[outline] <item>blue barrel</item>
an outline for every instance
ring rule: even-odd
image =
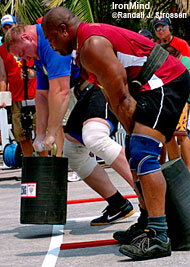
[[[16,143],[10,143],[5,146],[3,152],[3,160],[4,162],[8,167],[17,168],[22,166],[22,151],[20,145]]]

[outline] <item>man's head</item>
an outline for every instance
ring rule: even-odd
[[[17,57],[27,60],[34,59],[32,60],[38,59],[38,50],[37,37],[36,26],[34,25],[28,25],[26,26],[21,25],[10,28],[5,36],[5,44],[8,52]]]
[[[169,25],[171,24],[169,19],[165,17],[159,17],[161,18],[156,18],[153,23],[156,36],[162,41],[167,40],[170,36],[171,35]]]
[[[63,55],[67,55],[71,54],[74,48],[75,44],[76,31],[80,21],[70,10],[62,7],[57,7],[52,9],[44,16],[44,17],[42,21],[42,26],[45,37],[50,43],[51,47],[56,51],[58,51]]]
[[[153,41],[154,39],[152,34],[149,30],[145,29],[143,29],[138,32],[138,33],[143,36],[148,38],[149,39]]]
[[[3,30],[4,34],[6,34],[6,33],[9,29],[10,28],[16,25],[17,21],[16,23],[16,18],[12,15],[6,15],[2,17],[1,20],[1,26]]]
[[[172,46],[168,44],[161,44],[162,47],[169,52],[169,54],[177,58],[180,58],[181,54],[177,49]]]

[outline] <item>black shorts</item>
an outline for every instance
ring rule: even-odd
[[[189,96],[190,92],[190,76],[188,71],[185,71],[183,74],[169,83],[159,88],[153,90],[145,91],[139,94],[137,101],[136,111],[133,116],[134,120],[144,125],[148,126],[161,132],[166,137],[166,141],[170,140],[175,130],[177,125],[184,106]]]
[[[83,94],[79,100],[78,100],[71,113],[67,122],[64,132],[69,134],[74,137],[81,142],[83,122],[91,118],[100,118],[105,119],[112,125],[114,129],[112,133],[113,134],[117,129],[118,121],[116,117],[114,115],[109,109],[104,96],[99,87],[95,86],[93,86],[90,90]]]

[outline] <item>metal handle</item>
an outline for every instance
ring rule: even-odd
[[[51,151],[51,156],[54,156],[55,157],[57,153],[57,145],[58,144],[54,143],[52,148]]]

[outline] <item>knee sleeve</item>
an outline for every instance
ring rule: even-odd
[[[118,156],[122,148],[121,145],[120,145],[110,138],[110,131],[109,127],[105,124],[100,122],[95,121],[91,121],[89,122],[83,126],[82,133],[83,142],[88,149],[97,156],[101,158],[109,165],[111,165],[115,160]]]
[[[132,134],[130,141],[130,149],[131,155],[130,164],[131,170],[136,170],[138,176],[145,175],[151,173],[156,172],[161,170],[160,165],[158,159],[158,157],[161,151],[162,147],[162,143],[152,137],[146,135],[138,134]]]
[[[82,179],[84,179],[90,175],[96,166],[97,164],[96,159],[89,156],[89,150],[84,146],[77,143],[71,142],[67,139],[65,137],[64,143],[63,156],[68,158],[69,167],[78,174],[81,178]]]

